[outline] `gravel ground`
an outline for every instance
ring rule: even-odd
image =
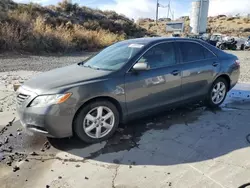
[[[238,57],[240,59],[241,63],[241,73],[240,77],[239,82],[244,83],[250,83],[250,51],[236,51],[234,52],[234,51],[230,53],[232,53]]]
[[[13,91],[13,84],[22,84],[26,80],[32,77],[32,76],[41,72],[47,71],[52,69],[61,67],[75,63],[80,62],[93,54],[91,53],[84,53],[80,54],[77,54],[65,56],[38,56],[16,55],[0,55],[0,112],[8,112],[16,110],[15,99],[15,94]]]
[[[84,53],[65,56],[33,56],[21,55],[23,56],[17,55],[0,55],[0,72],[6,72],[23,70],[32,71],[41,71],[41,72],[50,70],[56,68],[80,62],[88,57],[94,53],[89,53]]]

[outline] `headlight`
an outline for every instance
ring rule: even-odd
[[[47,95],[39,96],[34,99],[30,105],[30,107],[43,107],[55,104],[59,104],[65,102],[72,94],[70,93],[66,93],[68,94],[61,94],[51,95]]]

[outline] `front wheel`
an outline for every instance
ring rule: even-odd
[[[226,48],[227,47],[223,44],[222,44],[218,47],[222,50],[225,50]]]
[[[96,101],[87,105],[81,109],[76,118],[74,124],[74,131],[77,136],[83,141],[87,143],[96,143],[107,139],[114,134],[114,133],[118,126],[119,122],[119,113],[115,105],[112,103],[108,101]]]
[[[226,97],[228,90],[228,86],[229,88],[227,81],[223,78],[218,78],[213,84],[210,90],[209,91],[207,98],[207,105],[210,107],[215,108],[220,106],[224,101]]]

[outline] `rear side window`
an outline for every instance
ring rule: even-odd
[[[204,52],[204,47],[203,47],[200,45],[196,43],[188,42],[180,42],[179,44],[182,56],[182,62],[189,62],[203,60],[205,59]]]
[[[212,52],[205,48],[204,49],[204,54],[206,59],[209,59],[217,57],[212,53]]]

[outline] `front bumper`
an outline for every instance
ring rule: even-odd
[[[27,131],[44,135],[49,137],[53,137],[60,138],[69,137],[73,135],[72,127],[75,111],[75,106],[70,104],[70,100],[65,103],[58,105],[52,105],[48,107],[27,107],[30,103],[37,95],[33,93],[22,88],[20,88],[17,93],[17,95],[21,93],[27,95],[27,99],[20,104],[20,102],[17,106],[17,111],[20,118],[20,122]]]

